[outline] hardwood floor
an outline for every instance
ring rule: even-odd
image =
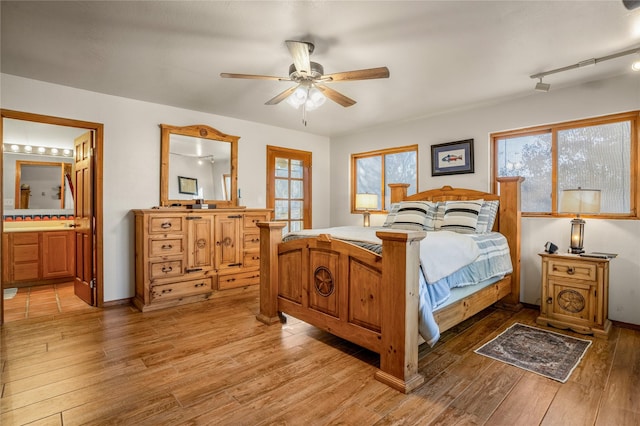
[[[1,331],[2,388],[0,422],[3,426],[29,424],[45,425],[110,424],[180,425],[185,424],[248,425],[286,424],[291,425],[448,425],[455,424],[500,425],[640,425],[640,332],[615,327],[608,340],[596,339],[567,383],[562,384],[474,353],[473,350],[516,322],[534,325],[537,311],[528,308],[517,313],[489,309],[446,334],[434,348],[424,348],[419,367],[427,382],[410,395],[402,395],[372,378],[379,356],[291,318],[285,325],[264,326],[255,319],[258,308],[257,288],[229,290],[206,302],[142,314],[131,307],[122,306],[50,318],[27,319],[5,324]]]

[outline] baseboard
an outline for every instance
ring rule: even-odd
[[[126,305],[131,305],[133,306],[132,302],[132,298],[124,298],[126,299],[121,299],[109,301],[103,303],[103,308]]]

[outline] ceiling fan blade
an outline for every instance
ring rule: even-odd
[[[285,99],[293,93],[298,86],[294,86],[290,88],[289,88],[282,92],[277,95],[265,103],[265,105],[275,105],[279,103]]]
[[[281,77],[261,75],[246,74],[226,73],[220,73],[220,77],[227,78],[231,78],[252,79],[271,80],[288,81],[292,80],[288,77]]]
[[[342,94],[335,90],[325,86],[317,85],[315,86],[328,98],[335,102],[344,107],[348,107],[354,105],[356,101]]]
[[[297,41],[288,40],[285,42],[293,59],[295,67],[298,73],[306,75],[310,74],[311,69],[310,60],[310,48],[309,43]]]
[[[379,68],[374,68],[350,71],[324,75],[323,78],[328,78],[332,81],[347,81],[362,80],[371,79],[388,78],[390,74],[387,67],[377,67]]]

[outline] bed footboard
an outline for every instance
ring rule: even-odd
[[[382,256],[343,241],[332,239],[329,235],[300,239],[282,243],[282,230],[284,223],[267,222],[258,224],[261,233],[260,310],[257,319],[268,325],[278,322],[280,313],[287,313],[299,319],[380,354],[380,368],[375,375],[376,379],[406,394],[423,383],[424,379],[417,371],[418,363],[419,241],[427,235],[424,231],[378,231],[377,236],[383,241]]]

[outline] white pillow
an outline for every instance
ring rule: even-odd
[[[475,233],[478,220],[478,215],[484,201],[485,200],[480,199],[476,200],[454,201],[445,201],[445,210],[443,222],[441,229],[461,233]]]

